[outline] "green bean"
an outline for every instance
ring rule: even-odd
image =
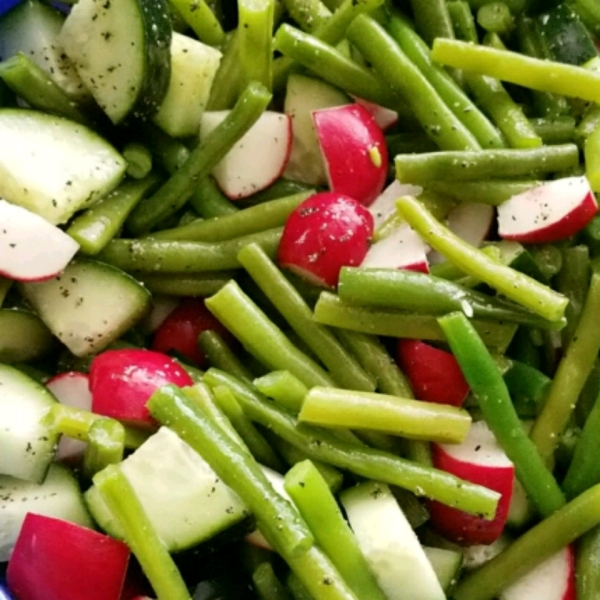
[[[241,91],[238,84],[240,75],[241,67],[239,57],[241,36],[237,28],[232,32],[228,33],[222,46],[222,58],[211,87],[209,99],[207,103],[206,110],[213,111],[230,109],[235,103],[238,98]]]
[[[503,378],[510,393],[517,412],[521,418],[528,417],[526,418],[536,417],[539,412],[548,391],[551,381],[546,375],[533,367],[517,360],[511,360],[508,370],[503,374]]]
[[[515,21],[507,4],[503,2],[491,2],[478,9],[477,13],[477,21],[480,26],[488,32],[492,32],[501,35],[509,35],[515,25]]]
[[[600,484],[583,493],[552,515],[530,529],[499,554],[487,562],[479,569],[466,576],[459,584],[452,595],[455,600],[492,600],[500,591],[600,523]]]
[[[135,141],[131,141],[126,144],[122,151],[122,154],[128,164],[127,170],[127,174],[134,179],[142,179],[148,176],[152,169],[152,156],[150,151],[147,147],[140,143]]]
[[[286,583],[287,586],[294,599],[295,600],[314,600],[313,596],[309,592],[296,575],[292,571],[288,576]]]
[[[202,220],[198,219],[186,225],[171,229],[152,232],[149,237],[162,240],[177,240],[211,242],[219,242],[283,226],[291,213],[298,205],[311,195],[313,191],[307,191],[267,202],[229,214]]]
[[[339,44],[345,37],[347,28],[357,15],[365,13],[370,14],[374,13],[383,3],[381,0],[362,0],[358,2],[351,0],[344,0],[336,9],[334,13],[317,27],[313,33],[319,39],[328,44],[335,45]]]
[[[426,189],[443,194],[445,194],[462,202],[473,202],[493,205],[498,206],[513,196],[524,192],[540,184],[540,181],[515,181],[500,179],[489,179],[482,181],[464,181],[430,180],[425,183]]]
[[[272,41],[274,21],[274,0],[268,0],[260,2],[253,0],[238,0],[238,32],[239,40],[238,59],[240,63],[238,86],[242,89],[253,81],[259,81],[267,90],[272,90],[272,64],[273,58]]]
[[[425,208],[414,198],[406,197],[397,201],[397,207],[400,213],[425,241],[468,274],[478,278],[503,294],[508,298],[550,321],[558,321],[563,318],[568,299],[526,275],[504,265],[499,264],[480,251],[461,240],[431,216]]]
[[[428,340],[445,340],[444,336],[435,316],[361,307],[345,304],[334,294],[323,292],[320,297],[315,307],[314,317],[317,322],[327,325],[375,335]],[[474,325],[484,340],[487,346],[500,353],[504,352],[510,343],[517,328],[516,324],[505,324],[492,321],[474,320]]]
[[[235,142],[239,140],[257,120],[264,111],[271,99],[271,95],[266,88],[259,83],[253,82],[248,85],[231,111],[213,132],[190,153],[189,157],[155,194],[137,206],[127,221],[128,228],[134,233],[139,234],[147,232],[158,224],[161,220],[177,211],[190,197],[198,180],[209,174],[212,169],[223,157]]]
[[[585,171],[591,187],[595,191],[600,192],[600,123],[596,127],[585,140],[584,148],[585,160]]]
[[[187,24],[194,32],[200,41],[211,46],[220,46],[225,40],[225,34],[219,20],[205,1],[206,0],[170,0],[170,1]]]
[[[577,138],[580,142],[584,142],[587,137],[596,129],[600,126],[600,104],[590,104],[576,128],[576,134]]]
[[[384,432],[413,439],[446,443],[461,443],[467,434],[471,424],[471,418],[465,410],[445,405],[429,403],[385,394],[342,390],[337,388],[313,387],[306,396],[298,417],[300,423],[308,423],[325,427],[364,429]]]
[[[331,17],[331,11],[319,0],[284,0],[285,5],[291,18],[305,31],[311,33]]]
[[[447,340],[475,397],[489,427],[493,432],[499,444],[515,466],[516,475],[540,514],[546,518],[564,505],[565,498],[556,481],[524,429],[517,415],[501,373],[477,333],[467,319],[462,313],[452,313],[439,319],[440,325],[446,334]]]
[[[287,492],[314,534],[316,543],[324,550],[357,597],[372,600],[385,600],[386,596],[379,587],[359,547],[355,537],[343,516],[337,502],[322,476],[309,459],[295,465],[285,476],[284,484]]]
[[[390,157],[398,154],[417,152],[427,152],[434,151],[436,146],[425,133],[421,131],[415,132],[410,131],[394,134],[390,134],[386,135],[386,143]]]
[[[600,273],[594,269],[587,297],[572,339],[557,368],[547,398],[540,414],[534,424],[530,435],[543,457],[550,462],[562,434],[567,425],[581,391],[592,369],[600,348],[600,330],[597,326],[597,316],[600,312]]]
[[[235,281],[230,281],[226,286],[205,301],[208,309],[238,338],[249,352],[272,370],[282,369],[288,370],[309,387],[317,385],[331,386],[334,382],[324,369],[301,351],[296,348],[282,332],[241,289]]]
[[[206,218],[220,217],[232,214],[240,210],[232,202],[228,200],[218,187],[213,177],[209,176],[200,180],[192,195],[189,200],[189,203],[201,217]]]
[[[441,37],[454,38],[454,32],[451,19],[446,4],[445,0],[429,0],[427,3],[420,0],[410,0],[411,7],[413,11],[417,31],[430,47],[436,37]]]
[[[528,7],[532,0],[504,0],[504,3],[509,7],[510,11],[514,14],[518,14]],[[487,5],[495,2],[497,0],[468,0],[468,4],[474,9],[477,10]]]
[[[283,228],[276,228],[222,242],[203,242],[156,240],[152,238],[138,239],[114,239],[98,254],[98,258],[126,271],[137,271],[150,273],[193,274],[239,268],[237,256],[241,248],[248,244],[256,242],[271,256],[275,256]]]
[[[414,114],[431,140],[442,150],[477,150],[481,147],[473,135],[452,112],[429,82],[381,25],[367,15],[359,15],[348,28],[347,33],[348,37],[357,47],[384,81],[407,101]]]
[[[349,471],[366,478],[378,480],[410,490],[418,495],[432,498],[469,512],[491,518],[495,512],[498,494],[492,491],[459,479],[445,472],[411,462],[395,455],[341,440],[329,431],[308,425],[299,426],[297,421],[290,412],[278,407],[264,398],[250,386],[216,369],[209,369],[205,375],[205,382],[211,387],[222,384],[227,385],[231,388],[248,416],[303,451],[311,459],[316,459]]]
[[[151,293],[181,297],[204,297],[209,296],[215,293],[225,285],[233,276],[234,271],[219,271],[191,274],[180,274],[141,272],[131,271],[132,276],[143,284]]]
[[[593,102],[600,102],[600,75],[584,68],[557,62],[534,58],[515,52],[468,44],[460,41],[440,38],[433,43],[432,58],[444,65],[469,70],[531,89],[563,95]]]
[[[263,376],[253,380],[253,384],[261,393],[277,402],[282,406],[296,413],[300,411],[304,397],[309,389],[296,377],[288,371],[273,371]]]
[[[577,543],[575,561],[576,571],[575,576],[576,592],[578,600],[596,600],[600,587],[600,563],[598,559],[600,555],[600,527],[595,527],[582,536]]]
[[[455,35],[458,39],[473,43],[478,43],[478,36],[475,22],[470,8],[468,2],[459,0],[449,0],[446,4]]]
[[[253,376],[249,369],[244,365],[218,332],[211,330],[206,330],[199,335],[198,342],[199,348],[204,352],[208,359],[210,364],[231,374],[238,378],[249,381],[253,380]]]
[[[173,138],[166,133],[157,126],[151,123],[144,123],[144,127],[135,130],[136,137],[139,137],[150,150],[154,158],[168,173],[172,174],[184,164],[189,157],[190,152],[186,146],[180,141]]]
[[[85,477],[89,479],[109,465],[116,464],[123,460],[125,441],[125,433],[123,425],[114,419],[104,418],[100,418],[94,420],[89,429],[86,437],[87,445],[84,452],[83,463],[83,472]]]
[[[291,597],[286,589],[277,576],[270,562],[263,562],[252,572],[252,579],[255,590],[261,600],[291,600]]]
[[[577,138],[576,131],[576,121],[573,117],[564,115],[555,117],[551,119],[547,118],[538,118],[530,119],[530,123],[537,134],[542,140],[544,144],[562,144],[576,142]]]
[[[358,390],[371,391],[375,390],[375,382],[362,368],[352,355],[346,351],[328,328],[314,321],[312,311],[301,296],[276,266],[257,245],[247,245],[239,252],[238,259],[257,284],[298,335],[322,362],[338,385],[345,388]]]
[[[482,148],[501,148],[505,146],[503,138],[495,127],[491,124],[487,118],[462,90],[445,70],[432,62],[428,46],[412,29],[407,20],[396,11],[387,25],[387,29],[405,54],[418,68],[431,84],[449,108],[478,141]],[[417,2],[417,4],[429,6],[430,3]]]
[[[542,146],[537,148],[517,149],[492,149],[480,151],[449,151],[432,153],[399,155],[395,157],[396,177],[404,183],[426,184],[431,180],[466,181],[489,179],[496,177],[507,178],[530,176],[532,172],[541,173],[549,173],[571,169],[579,164],[579,150],[573,143],[553,146]]]
[[[594,0],[574,0],[573,7],[590,31],[597,37],[600,35],[600,9]]]
[[[324,554],[313,544],[314,538],[296,510],[274,490],[259,466],[249,454],[240,453],[238,448],[191,403],[180,390],[173,386],[166,386],[154,393],[148,404],[150,411],[159,421],[173,429],[178,435],[207,460],[219,477],[241,497],[255,516],[261,531],[271,545],[277,550],[315,598],[326,600],[357,600]]]
[[[123,532],[125,540],[135,555],[159,600],[192,600],[185,583],[166,547],[156,532],[129,482],[117,465],[111,465],[94,477],[94,483],[104,501]]]

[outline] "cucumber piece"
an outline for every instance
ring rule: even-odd
[[[396,501],[388,486],[382,483],[369,481],[346,491],[341,495],[341,501],[358,543],[380,586],[390,600],[445,600],[446,596],[439,582],[435,572],[422,546]]]
[[[247,509],[239,497],[221,481],[205,461],[170,429],[164,427],[145,441],[137,450],[121,463],[121,469],[136,493],[153,526],[170,552],[178,552],[200,544],[218,533],[248,517]],[[92,486],[84,495],[90,512],[101,528],[114,537],[122,539],[122,531],[106,507],[96,487]]]
[[[143,286],[128,274],[110,265],[89,259],[78,258],[71,262],[60,276],[43,282],[18,284],[21,293],[56,337],[63,342],[74,355],[82,357],[101,351],[120,336],[142,318],[150,306],[150,294]]]
[[[118,185],[126,170],[126,162],[110,144],[86,127],[63,118],[25,109],[0,109],[0,197],[40,215],[53,224],[65,223],[74,213],[91,205]]]
[[[60,40],[79,75],[89,89],[99,105],[114,123],[119,123],[129,115],[148,117],[157,111],[167,91],[170,75],[171,20],[167,0],[80,0],[72,9],[62,29]]]
[[[89,528],[93,528],[93,522],[87,510],[77,481],[69,469],[54,462],[50,467],[47,475],[42,484],[37,484],[6,476],[0,476],[0,562],[7,561],[17,538],[26,513],[31,512],[68,521]]]
[[[441,548],[424,546],[423,549],[432,566],[441,585],[445,593],[448,593],[458,581],[458,577],[463,564],[464,558],[463,553],[458,551]]]
[[[52,349],[54,339],[51,333],[38,316],[28,311],[16,309],[0,309],[0,330],[2,334],[0,338],[0,362],[9,363],[27,362],[44,356]]]
[[[201,118],[208,100],[213,80],[219,66],[222,55],[220,51],[187,36],[174,33],[171,45],[171,76],[168,90],[158,112],[153,116],[153,121],[167,133],[173,137],[194,136],[198,134]]]
[[[65,54],[59,39],[60,34],[65,18],[63,14],[48,5],[37,0],[26,0],[0,19],[0,60],[6,60],[21,52],[42,68],[74,101],[86,101],[91,100],[91,95]]]
[[[39,483],[43,480],[54,456],[58,435],[53,433],[42,421],[56,401],[53,395],[42,385],[15,368],[7,365],[0,364],[0,439],[0,474],[7,475],[32,482]]]

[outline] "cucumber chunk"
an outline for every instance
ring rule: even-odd
[[[28,311],[15,309],[0,309],[0,330],[2,334],[0,338],[0,362],[9,363],[25,362],[37,359],[47,354],[53,347],[53,337],[51,333],[38,316]]]
[[[423,549],[433,568],[444,591],[448,593],[453,586],[457,583],[460,571],[463,565],[464,557],[461,552],[443,548],[431,547],[424,546]]]

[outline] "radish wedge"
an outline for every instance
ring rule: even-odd
[[[406,195],[417,196],[423,191],[421,187],[408,184],[402,184],[396,178],[394,181],[387,186],[368,207],[369,211],[372,215],[374,220],[374,228],[376,232],[388,219],[397,213],[396,208],[396,200],[401,197]]]
[[[528,243],[550,243],[567,238],[581,230],[594,216],[598,210],[597,202],[586,177],[569,177],[548,182],[512,197],[498,207],[498,224],[500,238]]]

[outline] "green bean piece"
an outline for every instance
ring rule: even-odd
[[[239,84],[239,80],[241,69],[241,64],[239,58],[241,37],[238,28],[227,34],[222,49],[222,56],[219,67],[212,84],[209,99],[207,103],[206,110],[213,111],[230,109],[235,103],[238,98],[241,91]]]
[[[385,600],[386,596],[382,592],[365,559],[352,532],[326,482],[310,460],[299,463],[286,473],[284,483],[286,490],[314,535],[316,543],[323,549],[358,598],[373,600]]]
[[[225,34],[219,20],[209,6],[204,0],[169,0],[173,5],[187,24],[194,32],[200,41],[211,46],[219,46],[225,42]]]
[[[144,123],[144,127],[135,130],[135,133],[150,150],[154,158],[168,173],[172,174],[178,169],[188,160],[190,152],[186,146],[180,141],[173,138],[157,126],[151,123]]]
[[[337,388],[329,388],[313,387],[306,396],[298,417],[300,423],[308,423],[325,427],[363,429],[385,432],[412,439],[450,443],[461,443],[466,436],[471,424],[471,419],[466,410],[445,405],[429,403],[385,394],[342,390]]]
[[[291,597],[286,588],[281,582],[277,576],[270,562],[263,562],[252,572],[252,579],[256,593],[261,600],[291,600]]]
[[[555,117],[551,119],[547,118],[538,118],[530,119],[531,125],[537,134],[542,140],[544,144],[558,144],[573,143],[577,141],[576,126],[576,121],[573,117],[564,115]]]
[[[422,237],[429,244],[466,273],[480,279],[510,299],[548,320],[556,322],[563,318],[568,299],[530,277],[507,266],[499,264],[477,249],[463,241],[432,217],[430,213],[413,197],[405,197],[397,201],[397,207],[401,215]]]
[[[575,579],[577,598],[580,600],[596,600],[600,587],[600,562],[597,560],[600,552],[600,527],[595,527],[582,536],[577,543],[575,560],[576,570],[576,575]]]
[[[474,136],[482,148],[501,148],[505,146],[504,140],[498,131],[445,70],[432,62],[430,49],[427,45],[411,27],[410,23],[396,11],[391,17],[387,25],[387,29],[405,54],[419,69],[435,89],[441,98],[455,115]],[[416,2],[416,4],[429,6],[430,3]]]
[[[535,90],[543,91],[594,102],[600,102],[600,74],[581,67],[530,57],[516,52],[469,44],[460,41],[440,38],[433,42],[432,58],[439,63],[449,66],[472,71]]]
[[[111,465],[94,476],[94,483],[104,501],[123,532],[125,540],[140,564],[159,600],[192,600],[185,583],[166,547],[156,532],[129,482],[117,465]]]
[[[90,126],[90,119],[81,111],[77,105],[45,71],[28,57],[21,52],[0,63],[0,79],[18,96],[33,108],[69,119]]]
[[[445,0],[431,0],[427,2],[423,2],[419,0],[411,0],[410,2],[414,17],[417,30],[426,43],[431,46],[435,38],[440,37],[455,38],[451,19],[446,4]]]
[[[532,0],[504,0],[504,2],[509,8],[512,14],[518,15],[523,11],[531,4]],[[467,0],[468,6],[469,4],[472,9],[477,10],[488,4],[495,2],[497,0]]]
[[[123,459],[125,443],[125,433],[123,425],[115,420],[107,418],[99,418],[94,420],[87,433],[86,439],[87,445],[84,452],[83,465],[83,472],[86,478],[92,479],[95,474],[101,471],[109,465],[120,463]]]
[[[390,87],[404,98],[430,139],[442,150],[479,150],[481,147],[477,140],[448,107],[435,89],[382,26],[366,15],[359,15],[348,28],[347,35],[350,40],[373,66],[375,70]]]
[[[554,146],[542,146],[537,148],[515,149],[492,149],[480,151],[449,151],[430,153],[397,155],[395,159],[396,177],[404,183],[427,184],[431,180],[468,181],[491,179],[495,177],[517,178],[523,176],[530,176],[532,172],[541,173],[551,173],[570,169],[579,165],[579,152],[575,144],[563,144]]]
[[[254,81],[259,81],[267,90],[272,90],[272,62],[273,58],[272,41],[274,22],[274,0],[264,0],[260,2],[253,0],[238,0],[238,29],[239,43],[238,58],[240,65],[238,86],[242,89]]]
[[[150,273],[193,274],[239,268],[238,254],[241,248],[248,244],[256,242],[271,256],[275,256],[283,228],[276,228],[221,242],[203,242],[156,240],[152,238],[138,239],[114,239],[97,255],[100,259],[126,271],[137,271]]]
[[[248,416],[303,451],[312,460],[319,460],[367,478],[381,481],[407,489],[418,495],[435,499],[470,513],[493,517],[497,506],[498,494],[490,490],[455,477],[445,472],[409,461],[392,454],[341,440],[331,431],[305,424],[301,426],[291,413],[269,401],[247,384],[221,371],[209,369],[205,375],[205,382],[211,387],[222,384],[230,387]]]
[[[452,596],[456,600],[492,600],[500,591],[600,523],[600,485],[595,485],[550,516],[531,528],[499,554],[487,562],[479,569],[472,572],[460,581]]]
[[[376,309],[345,304],[336,295],[323,291],[315,307],[314,317],[317,322],[331,326],[374,335],[440,341],[445,339],[442,331],[434,315],[408,313],[399,311]],[[516,324],[500,323],[494,321],[474,320],[473,324],[488,347],[492,348],[499,353],[503,353],[510,343],[517,329]]]
[[[600,192],[600,123],[589,135],[586,139],[584,144],[585,164],[585,171],[591,187],[595,192]]]
[[[328,44],[335,45],[339,44],[345,37],[347,28],[357,15],[362,14],[372,14],[384,3],[380,0],[362,0],[358,2],[351,0],[344,0],[336,9],[334,13],[317,27],[313,33],[319,39]]]
[[[326,367],[336,383],[342,387],[356,390],[371,391],[375,390],[375,382],[364,370],[351,354],[347,352],[329,329],[313,320],[313,313],[302,297],[285,277],[279,269],[257,245],[248,245],[239,252],[238,259],[243,266],[296,333],[307,345]]]
[[[146,233],[185,204],[193,192],[198,180],[208,175],[212,169],[228,151],[250,128],[265,110],[272,96],[261,83],[252,82],[246,88],[227,117],[191,152],[188,159],[167,181],[155,194],[137,206],[127,221],[128,228],[135,234]]]
[[[273,371],[263,376],[253,380],[253,384],[261,393],[277,402],[282,406],[296,413],[301,410],[302,402],[309,389],[296,377],[288,371]]]
[[[597,4],[592,0],[575,0],[573,6],[574,9],[580,17],[588,29],[597,37],[600,35],[600,10]]]
[[[597,316],[600,312],[600,272],[594,269],[585,303],[572,338],[558,366],[545,402],[541,412],[533,425],[530,436],[545,460],[550,461],[573,412],[579,396],[592,369],[600,348],[600,330],[597,326]]]
[[[288,576],[286,583],[287,586],[294,599],[295,600],[314,600],[313,596],[310,594],[306,588],[295,574],[292,571]]]
[[[477,13],[477,23],[485,30],[502,36],[510,34],[515,25],[515,20],[507,4],[503,2],[491,2],[478,9]]]
[[[148,272],[138,272],[132,271],[132,276],[145,285],[151,293],[181,297],[204,297],[209,296],[215,293],[225,285],[233,276],[234,271],[220,271],[192,274],[168,274],[170,273],[155,274]]]
[[[314,186],[294,180],[281,177],[265,189],[257,192],[249,198],[251,206],[277,200],[307,192],[316,193]]]
[[[198,345],[200,349],[207,357],[210,364],[231,374],[238,378],[249,381],[253,380],[253,375],[248,369],[240,360],[218,332],[212,330],[208,330],[201,333],[198,339]]]
[[[412,399],[413,394],[408,380],[386,349],[378,337],[354,331],[343,329],[337,329],[336,334],[340,340],[355,356],[364,369],[374,377],[377,383],[376,389],[383,393]]]
[[[180,227],[153,232],[148,236],[154,239],[211,242],[218,242],[283,226],[293,210],[314,192],[307,191],[267,202],[243,209],[227,215],[219,216],[203,220],[199,219]]]
[[[96,255],[118,234],[128,216],[138,203],[162,181],[156,173],[152,173],[143,179],[137,180],[126,180],[115,190],[100,200],[73,220],[67,229],[67,233],[79,244],[83,253],[89,255]]]
[[[446,3],[449,16],[455,33],[455,37],[466,42],[478,43],[478,36],[475,22],[468,2],[460,0],[448,0]]]
[[[534,418],[538,415],[549,388],[551,382],[550,378],[536,368],[516,360],[511,360],[508,370],[503,374],[503,378],[512,398],[515,409],[521,418]]]
[[[240,436],[244,441],[245,445],[258,462],[276,471],[280,472],[284,470],[283,464],[277,455],[270,446],[267,441],[256,428],[252,422],[247,418],[233,394],[229,388],[225,386],[218,386],[213,389],[214,399],[219,407],[229,420]]]
[[[188,201],[200,216],[207,219],[215,217],[219,217],[233,214],[239,210],[220,190],[214,179],[210,176],[200,179],[194,192]]]
[[[590,104],[590,105],[585,112],[576,128],[576,136],[580,143],[583,143],[588,136],[596,129],[600,126],[600,104]]]
[[[330,18],[332,13],[320,0],[284,0],[284,3],[291,18],[305,31],[311,33]]]
[[[230,281],[226,286],[205,301],[208,309],[238,338],[249,352],[272,370],[288,370],[310,388],[316,385],[333,386],[333,380],[322,367],[297,348],[252,300],[246,295],[235,281]]]
[[[462,202],[473,202],[493,205],[498,206],[513,196],[524,192],[539,185],[540,181],[524,181],[518,180],[514,181],[501,179],[488,179],[483,181],[460,181],[438,180],[430,180],[425,183],[426,189],[443,194]]]
[[[275,491],[256,462],[251,455],[243,453],[189,401],[181,391],[174,386],[165,386],[153,394],[148,404],[151,413],[162,423],[170,427],[208,462],[220,478],[242,498],[256,518],[260,529],[267,540],[280,554],[316,599],[329,600],[357,600],[325,555],[314,544],[314,537],[295,508]]]
[[[142,179],[148,176],[152,168],[152,156],[150,151],[147,147],[140,143],[135,141],[131,141],[126,144],[122,151],[122,154],[128,164],[127,170],[127,174],[134,179]]]

